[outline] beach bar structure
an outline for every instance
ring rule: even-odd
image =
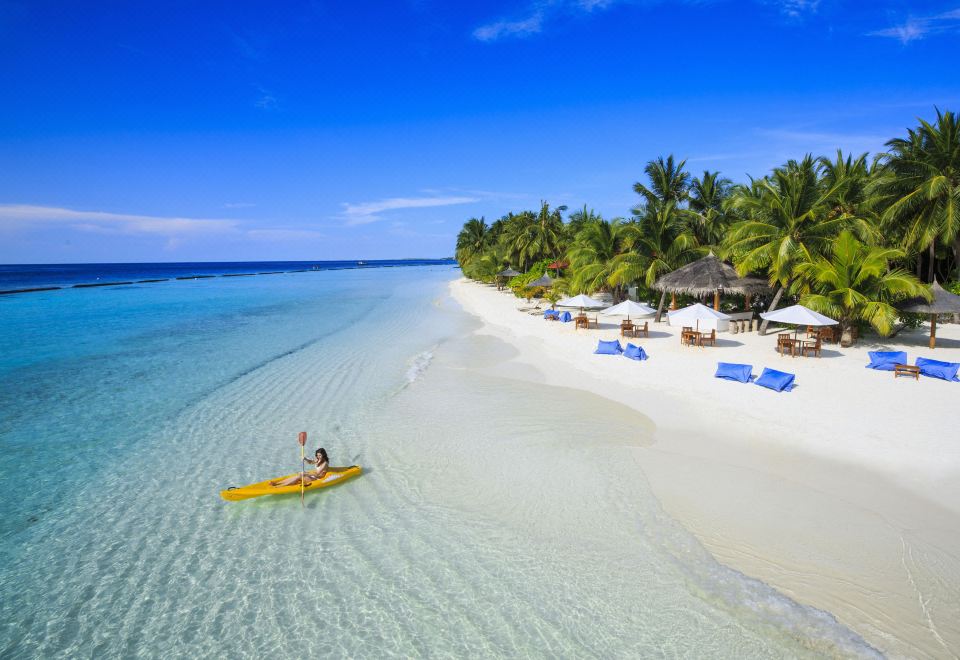
[[[897,306],[900,311],[913,313],[930,314],[930,331],[929,348],[934,350],[936,341],[936,331],[937,315],[942,314],[960,314],[960,297],[947,291],[935,280],[931,286],[930,290],[932,297],[930,301],[919,298],[915,298],[904,302]]]
[[[665,291],[671,294],[671,310],[676,310],[676,294],[686,294],[700,297],[713,294],[714,298],[713,306],[715,311],[719,311],[720,296],[725,292],[734,293],[747,296],[747,305],[751,295],[769,289],[767,282],[758,278],[740,278],[733,267],[711,254],[675,270],[661,277],[654,283],[653,288],[660,291]]]

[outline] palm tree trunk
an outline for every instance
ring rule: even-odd
[[[928,273],[928,277],[927,281],[932,283],[934,279],[935,275],[935,242],[932,241],[929,246],[929,256]]]
[[[665,305],[667,292],[663,290],[659,303],[657,313],[655,318],[655,322],[658,323],[661,321],[662,312]]]
[[[785,287],[779,286],[767,311],[770,312],[774,311],[777,307],[784,291]],[[769,322],[768,320],[763,320],[760,327],[760,334],[761,336],[765,335]]]
[[[956,273],[956,277],[957,281],[960,281],[960,236],[959,234],[954,243],[954,253]]]

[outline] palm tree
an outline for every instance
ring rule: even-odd
[[[548,202],[542,201],[539,214],[535,215],[530,212],[524,212],[512,218],[505,226],[501,238],[511,256],[522,270],[526,270],[529,265],[543,258],[556,258],[561,254],[564,230],[561,212],[566,207],[559,207],[551,212]]]
[[[474,259],[480,256],[490,243],[489,230],[484,218],[471,218],[466,222],[457,237],[456,250],[456,256],[462,267],[468,265]]]
[[[893,303],[908,297],[922,297],[929,299],[930,293],[915,276],[902,269],[889,267],[890,262],[903,258],[904,254],[900,249],[870,246],[859,241],[850,230],[844,230],[834,242],[828,256],[816,256],[796,265],[796,277],[811,291],[801,298],[802,304],[840,320],[843,344],[850,345],[852,325],[859,320],[866,321],[882,335],[889,335],[899,314]]]
[[[572,242],[580,231],[586,224],[602,220],[602,217],[584,204],[583,208],[571,213],[569,217],[569,221],[566,226],[566,232],[568,237]]]
[[[815,160],[808,154],[801,162],[789,161],[785,166],[775,169],[769,177],[751,182],[751,186],[737,186],[727,205],[745,218],[731,226],[724,243],[724,251],[731,256],[741,277],[753,272],[765,272],[771,284],[778,287],[768,311],[775,310],[784,292],[790,290],[795,280],[794,270],[797,264],[825,254],[848,219],[840,215],[831,215],[833,201],[837,192],[836,185],[826,185],[820,180]],[[768,322],[764,320],[760,332],[765,333]]]
[[[701,178],[694,178],[690,186],[689,203],[689,209],[696,214],[694,222],[693,231],[701,246],[717,246],[721,242],[729,222],[729,217],[724,209],[724,202],[729,197],[732,186],[732,182],[728,179],[720,176],[719,172],[712,172],[705,170]]]
[[[642,206],[643,213],[638,222],[628,225],[626,243],[639,258],[628,261],[623,265],[628,274],[636,270],[635,280],[642,279],[647,287],[651,287],[660,276],[674,270],[700,256],[700,250],[687,218],[683,210],[678,209],[675,201]],[[660,322],[666,298],[666,292],[662,292],[655,321]],[[636,215],[642,209],[639,207],[633,211]]]
[[[903,232],[903,247],[908,250],[927,250],[929,255],[927,279],[931,282],[935,277],[936,244],[952,246],[958,279],[960,276],[960,126],[954,113],[937,111],[937,120],[933,125],[921,119],[919,128],[909,130],[907,138],[897,138],[886,143],[890,151],[886,158],[886,166],[891,174],[880,189],[888,204],[882,217],[888,225],[899,226]]]
[[[576,237],[567,254],[569,259],[572,274],[570,285],[575,291],[590,293],[607,288],[611,290],[615,304],[624,299],[626,286],[639,278],[642,272],[639,255],[626,253],[629,245],[633,226],[618,219],[609,222],[604,220],[595,220],[584,225]]]
[[[690,180],[690,174],[684,170],[685,160],[675,163],[674,156],[670,154],[665,161],[662,156],[646,164],[644,171],[650,181],[650,187],[638,182],[633,185],[634,191],[644,199],[644,204],[651,204],[673,202],[678,205],[687,199]]]

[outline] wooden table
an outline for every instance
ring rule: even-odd
[[[684,331],[681,336],[681,343],[692,346],[702,346],[701,341],[703,333],[691,330],[689,331]]]
[[[585,316],[579,316],[575,317],[575,329],[579,329],[580,327],[589,328],[590,326],[590,322],[588,317],[584,315]]]
[[[916,366],[903,364],[896,364],[894,367],[894,377],[896,378],[902,375],[908,376],[912,376],[917,380],[919,380],[920,368]]]
[[[621,336],[627,337],[631,337],[635,336],[635,327],[633,323],[629,321],[622,322],[620,327],[621,331]]]

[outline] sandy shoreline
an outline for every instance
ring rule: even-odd
[[[651,323],[651,337],[637,340],[652,357],[644,363],[592,354],[598,339],[614,339],[619,333],[613,318],[588,332],[519,312],[522,301],[483,285],[459,279],[450,285],[455,300],[485,323],[480,331],[510,342],[520,352],[515,363],[535,365],[551,384],[584,389],[635,408],[652,419],[657,427],[654,446],[636,448],[646,477],[666,511],[692,531],[719,560],[749,575],[763,580],[798,601],[825,609],[890,655],[910,657],[956,657],[960,650],[960,442],[956,440],[960,415],[960,384],[923,378],[919,382],[865,369],[867,351],[879,348],[870,338],[851,348],[826,347],[822,359],[782,358],[775,353],[773,336],[721,334],[718,348],[682,348],[672,327]],[[712,378],[717,360],[752,363],[757,374],[764,365],[796,373],[798,387],[788,395]],[[906,349],[912,361],[917,355],[960,362],[960,326],[943,326],[936,351],[927,350],[924,330],[901,335],[883,346]]]

